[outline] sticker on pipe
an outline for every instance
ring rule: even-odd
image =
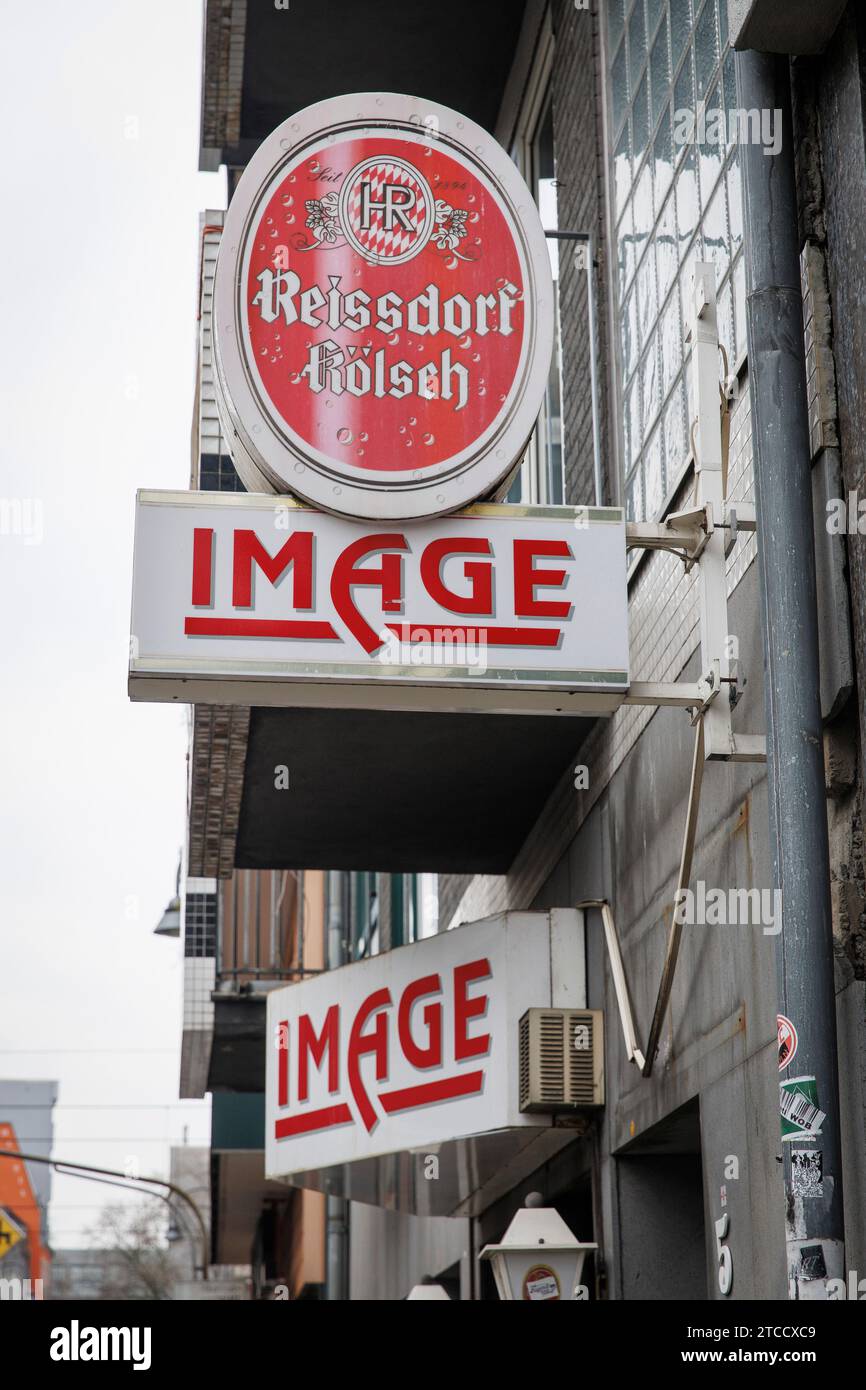
[[[782,1141],[786,1142],[802,1138],[816,1138],[822,1134],[821,1126],[827,1114],[820,1109],[816,1080],[815,1076],[803,1076],[795,1078],[788,1078],[780,1083],[780,1100]]]
[[[778,1067],[780,1071],[789,1066],[795,1058],[799,1043],[798,1031],[792,1021],[786,1016],[778,1014],[777,1019],[778,1049]]]
[[[523,453],[543,399],[551,359],[553,290],[546,242],[535,203],[511,160],[487,132],[451,110],[405,96],[365,94],[321,102],[285,122],[261,146],[244,173],[226,216],[216,272],[214,332],[216,386],[239,473],[249,487],[294,493],[321,509],[364,519],[413,518],[447,513],[500,490]]]

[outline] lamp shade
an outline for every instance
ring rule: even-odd
[[[486,1245],[478,1258],[491,1261],[499,1299],[537,1301],[574,1300],[580,1283],[586,1252],[598,1248],[596,1242],[579,1242],[554,1208],[521,1208],[513,1218],[500,1243]]]
[[[154,929],[154,934],[169,937],[179,937],[181,924],[180,915],[180,898],[174,897],[169,902],[158,924]]]

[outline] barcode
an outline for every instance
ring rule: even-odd
[[[805,1129],[813,1129],[819,1126],[825,1115],[816,1106],[800,1093],[783,1092],[780,1099],[781,1111],[784,1118]]]

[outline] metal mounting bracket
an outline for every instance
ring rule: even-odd
[[[757,530],[754,505],[727,499],[727,429],[723,430],[720,395],[725,409],[732,393],[730,378],[719,384],[719,349],[714,266],[699,261],[694,272],[691,328],[688,337],[692,345],[695,412],[693,431],[696,481],[693,505],[656,523],[627,523],[626,547],[669,551],[683,559],[687,572],[697,566],[702,679],[694,683],[632,682],[624,703],[677,706],[690,710],[695,734],[688,803],[674,907],[668,931],[664,963],[645,1056],[639,1050],[623,962],[610,903],[595,899],[578,905],[601,909],[609,958],[629,1060],[637,1063],[644,1077],[651,1076],[671,995],[683,927],[678,908],[690,882],[705,761],[766,762],[766,737],[733,733],[731,714],[744,686],[736,639],[728,631],[726,560],[740,536]]]
[[[661,549],[679,555],[685,562],[687,573],[700,558],[715,529],[711,506],[707,505],[669,514],[661,523],[628,523],[626,527],[626,548]]]
[[[668,551],[682,558],[687,573],[697,567],[702,678],[697,684],[633,682],[624,703],[679,706],[692,710],[692,724],[700,717],[704,720],[704,759],[723,761],[766,761],[766,742],[763,736],[734,734],[730,713],[740,698],[743,684],[736,637],[728,632],[726,561],[740,535],[756,531],[755,505],[727,498],[727,447],[718,400],[728,400],[719,380],[719,349],[714,266],[701,261],[695,265],[691,325],[688,337],[692,345],[695,412],[693,428],[696,479],[694,504],[657,522],[626,523],[626,547]],[[717,699],[724,686],[728,688],[728,698]]]
[[[607,948],[628,1060],[636,1063],[645,1078],[651,1075],[661,1032],[672,989],[683,925],[677,913],[677,907],[690,881],[704,764],[704,711],[696,714],[694,750],[686,821],[674,908],[668,934],[664,964],[645,1056],[639,1048],[636,1028],[619,940],[610,903],[605,899],[582,900],[574,905],[581,909],[596,907],[601,911]]]
[[[579,909],[597,908],[601,911],[605,937],[623,1033],[629,1061],[635,1062],[643,1073],[647,1061],[638,1046],[636,1030],[618,936],[610,903],[605,898],[580,901],[573,905]]]

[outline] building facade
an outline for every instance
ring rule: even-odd
[[[3,1297],[44,1297],[50,1287],[52,1275],[52,1256],[48,1216],[51,1193],[51,1167],[46,1163],[29,1163],[12,1158],[0,1159],[0,1280],[12,1281],[3,1285]],[[53,1108],[57,1101],[58,1084],[51,1081],[0,1080],[0,1149],[49,1157],[53,1142]]]
[[[752,915],[706,910],[686,928],[652,1075],[629,1061],[598,902],[611,904],[638,1033],[646,1039],[663,970],[686,825],[694,733],[683,709],[627,704],[609,719],[389,715],[387,733],[369,713],[348,711],[325,728],[315,712],[195,705],[192,716],[185,944],[186,980],[182,1095],[214,1092],[214,1239],[221,1263],[254,1263],[259,1294],[287,1284],[293,1296],[401,1299],[426,1278],[463,1300],[496,1296],[477,1252],[500,1236],[528,1192],[539,1192],[598,1253],[585,1273],[590,1298],[785,1298],[793,1225],[782,1178],[777,970],[782,922],[776,911],[768,771],[762,762],[715,761],[706,765],[694,838],[693,891],[762,905]],[[507,500],[527,503],[622,504],[631,523],[659,521],[689,507],[696,486],[694,345],[689,336],[695,264],[714,267],[727,498],[750,504],[762,458],[750,355],[749,253],[757,232],[744,196],[744,140],[770,162],[794,156],[797,243],[803,311],[804,408],[808,411],[820,652],[820,700],[829,840],[839,1093],[820,1105],[840,1117],[848,1267],[866,1266],[866,1107],[864,870],[862,849],[864,566],[856,498],[862,491],[863,272],[866,201],[865,22],[854,0],[787,23],[759,0],[536,0],[429,7],[383,3],[375,46],[355,5],[337,0],[285,10],[241,0],[207,0],[202,93],[202,168],[228,167],[230,196],[252,152],[278,122],[315,100],[357,90],[410,91],[461,110],[492,132],[522,170],[548,228],[557,299],[556,345],[543,412]],[[472,1216],[420,1217],[391,1198],[374,1205],[267,1181],[261,1155],[265,993],[272,987],[504,911],[576,907],[585,906],[587,1002],[606,1016],[605,1109],[583,1134]],[[631,550],[629,576],[632,679],[665,683],[699,679],[699,573],[671,552]],[[734,732],[764,730],[766,701],[760,536],[744,535],[727,556],[728,615],[737,675]],[[240,489],[214,405],[209,306],[222,214],[202,218],[200,341],[192,486]],[[757,49],[781,56],[790,105],[743,113],[741,57]],[[800,1184],[839,1181],[803,1157],[795,1168]],[[285,766],[291,786],[275,790],[275,769]]]

